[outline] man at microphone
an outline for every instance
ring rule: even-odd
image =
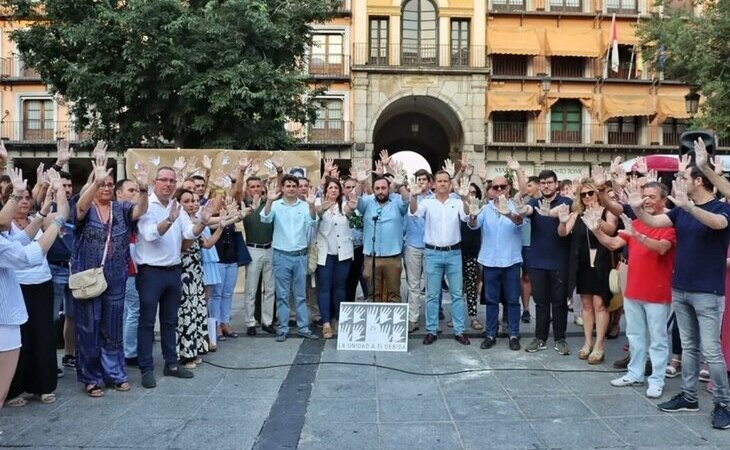
[[[372,286],[372,277],[375,276],[375,288],[371,298],[376,302],[400,302],[401,256],[403,245],[403,230],[406,211],[408,206],[402,199],[401,195],[390,193],[390,182],[383,176],[377,176],[373,183],[373,194],[360,197],[358,201],[358,211],[363,215],[363,251],[365,256],[364,267],[364,276],[369,286]],[[372,258],[375,258],[376,265],[375,274],[372,273]]]

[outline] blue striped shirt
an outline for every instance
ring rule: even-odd
[[[15,274],[15,269],[26,269],[32,267],[39,266],[45,261],[45,257],[38,243],[32,241],[26,236],[18,236],[14,239],[10,239],[6,233],[0,233],[0,325],[20,325],[26,322],[28,317],[19,283]]]

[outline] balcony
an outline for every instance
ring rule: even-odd
[[[19,55],[10,57],[0,58],[0,80],[35,81],[41,81],[41,76],[37,71],[25,67]]]
[[[650,0],[488,0],[489,13],[515,14],[524,12],[542,14],[565,14],[580,15],[585,14],[594,15],[598,12],[609,15],[614,13],[618,15],[633,16],[640,14],[648,14],[654,7]],[[686,9],[686,4],[691,0],[673,0],[671,5],[678,4],[674,9]]]
[[[352,122],[337,119],[321,120],[321,119],[312,124],[304,126],[300,123],[288,123],[285,127],[290,137],[304,144],[313,144],[348,145],[352,143]]]
[[[493,144],[556,145],[563,146],[567,145],[582,146],[639,146],[643,147],[662,146],[677,146],[682,129],[673,130],[666,129],[661,126],[650,126],[626,124],[620,129],[616,123],[577,124],[568,124],[564,126],[541,123],[514,121],[516,122],[490,122],[488,142]]]
[[[24,121],[4,121],[0,123],[0,138],[9,143],[28,144],[46,144],[55,143],[57,139],[67,139],[73,142],[83,141],[90,138],[90,134],[86,132],[78,133],[74,130],[72,122],[63,122],[32,120]]]
[[[336,12],[341,15],[347,15],[351,13],[351,0],[339,0]]]
[[[341,54],[331,54],[317,54],[308,56],[307,66],[310,77],[314,79],[349,79],[349,68],[350,60],[349,55]]]
[[[389,67],[451,68],[485,68],[487,63],[486,46],[466,46],[458,47],[450,45],[410,45],[392,44],[377,46],[371,46],[367,43],[354,43],[353,66],[380,68]]]

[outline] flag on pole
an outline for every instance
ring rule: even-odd
[[[611,47],[611,72],[619,72],[619,57],[618,40],[618,36],[615,12],[612,17],[611,30],[609,40]]]

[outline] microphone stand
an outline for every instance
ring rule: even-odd
[[[375,303],[375,285],[376,285],[375,281],[376,277],[375,273],[376,269],[376,231],[377,223],[379,219],[380,215],[375,215],[372,217],[373,221],[373,229],[371,263],[371,285],[372,299]]]

